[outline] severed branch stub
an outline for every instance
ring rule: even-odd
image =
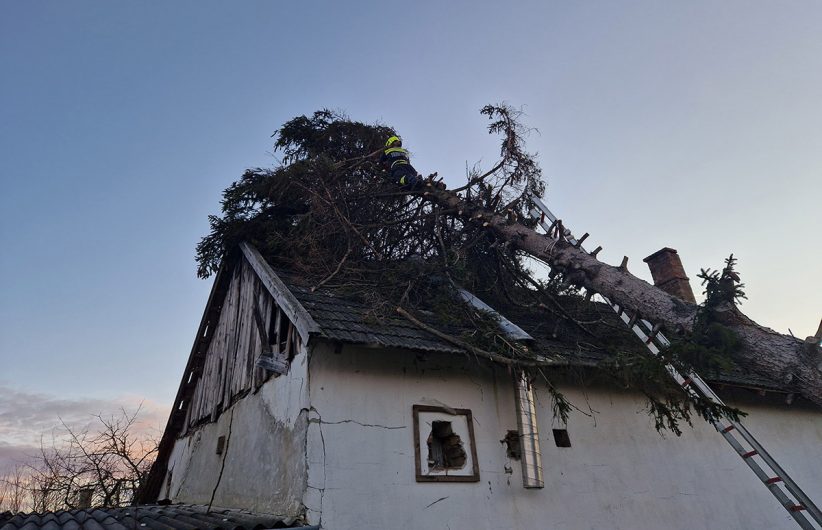
[[[628,262],[629,260],[627,256],[624,256],[618,268],[622,271],[624,272],[628,272],[628,266],[627,268]]]

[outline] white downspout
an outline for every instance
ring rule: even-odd
[[[521,453],[521,460],[523,488],[544,488],[544,483],[536,411],[533,389],[526,373],[518,371],[514,374],[515,401]]]

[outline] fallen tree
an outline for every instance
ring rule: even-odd
[[[614,266],[606,264],[560,237],[549,238],[522,224],[510,222],[509,218],[466,201],[454,193],[429,186],[425,193],[426,198],[466,220],[493,232],[495,236],[563,273],[571,284],[599,293],[617,302],[628,312],[661,324],[679,335],[693,332],[699,306],[679,299],[631,274],[625,266]],[[742,357],[749,368],[756,372],[786,383],[794,382],[805,397],[822,406],[822,356],[819,351],[819,340],[800,340],[791,336],[781,334],[758,324],[743,314],[732,300],[726,300],[714,310],[715,318],[739,337],[742,343]]]
[[[501,137],[500,160],[489,169],[472,168],[465,185],[453,190],[440,190],[431,184],[417,190],[401,190],[387,178],[374,156],[394,130],[389,127],[356,122],[334,112],[322,111],[290,120],[276,134],[275,150],[283,156],[279,167],[250,169],[224,192],[221,215],[210,217],[211,231],[197,246],[198,274],[205,277],[216,271],[222,260],[231,258],[241,240],[254,244],[273,265],[303,279],[306,284],[356,297],[372,306],[375,316],[398,313],[437,334],[495,361],[538,369],[541,362],[525,349],[501,336],[494,323],[454,302],[455,286],[468,288],[496,308],[518,307],[565,322],[591,341],[613,352],[613,334],[601,331],[581,302],[579,287],[607,296],[630,312],[664,325],[677,339],[664,360],[685,369],[704,370],[725,358],[783,382],[792,379],[803,395],[822,406],[822,376],[819,369],[819,347],[774,332],[751,321],[737,309],[734,295],[739,293],[738,276],[704,274],[709,290],[729,285],[726,293],[701,306],[688,304],[631,275],[625,266],[609,266],[560,237],[536,233],[536,221],[528,217],[533,196],[542,196],[545,187],[536,158],[524,149],[527,131],[517,122],[518,114],[507,106],[487,106],[481,111],[492,120],[488,131]],[[639,363],[617,363],[606,371],[625,380],[647,396],[658,424],[678,432],[677,420],[688,420],[693,409],[706,418],[738,411],[690,401],[678,386],[669,382],[658,360],[656,366]],[[442,320],[476,331],[456,338],[415,318],[415,312],[433,312]],[[552,268],[552,279],[535,279],[527,265],[532,257]],[[556,393],[557,410],[567,410],[560,394]]]

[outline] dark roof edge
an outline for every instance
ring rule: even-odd
[[[220,310],[225,299],[232,274],[224,259],[217,273],[207,302],[198,329],[171,411],[158,448],[157,456],[144,483],[135,495],[135,504],[145,504],[156,502],[167,470],[167,465],[178,434],[185,422],[191,396],[196,386],[207,349],[216,325],[212,325],[219,319]],[[196,373],[196,377],[188,378],[190,373]]]
[[[734,388],[755,391],[763,393],[803,396],[797,389],[781,387],[770,384],[759,384],[755,382],[736,380],[733,375],[727,374],[723,376],[702,376],[706,383],[711,387]],[[356,346],[366,349],[384,349],[411,354],[428,354],[452,355],[456,352],[469,353],[456,347],[452,350],[438,349],[434,350],[408,346],[393,346],[376,343],[366,343],[322,336],[320,340],[332,345],[345,345]],[[550,358],[543,356],[543,360],[546,361],[545,368],[569,369],[581,369],[599,371],[607,369],[597,361],[585,359],[581,360],[564,358]],[[485,363],[494,364],[492,360],[482,359]]]
[[[310,334],[321,334],[321,328],[313,318],[255,248],[246,242],[241,242],[240,248],[246,259],[256,273],[261,282],[281,309],[293,324],[297,330],[304,344],[309,342]]]

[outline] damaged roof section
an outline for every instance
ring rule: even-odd
[[[403,318],[375,314],[373,310],[365,305],[328,292],[319,291],[313,292],[308,288],[286,281],[289,288],[317,322],[324,338],[345,343],[360,344],[373,347],[402,348],[445,353],[462,353],[461,349],[434,336]]]
[[[510,321],[505,317],[471,293],[464,289],[459,289],[458,294],[463,300],[472,306],[482,311],[493,314],[497,317],[499,326],[505,335],[510,339],[520,341],[530,341],[534,339],[518,326]]]
[[[286,272],[274,270],[252,246],[242,243],[242,252],[275,300],[295,325],[306,343],[311,335],[340,343],[358,344],[370,347],[398,348],[429,352],[464,354],[464,350],[430,333],[396,314],[379,313],[369,306],[334,292],[305,286]],[[479,310],[489,312],[497,317],[502,330],[512,339],[527,342],[532,351],[560,365],[586,367],[594,367],[618,353],[648,354],[643,346],[607,305],[566,296],[563,312],[573,311],[577,324],[557,313],[517,307],[493,308],[472,293],[461,289],[460,298]],[[797,392],[794,386],[735,367],[716,374],[704,374],[708,380],[726,384],[786,393]],[[427,324],[457,336],[468,330],[451,328],[445,323],[439,321],[434,313],[421,311],[419,317]]]
[[[514,335],[516,340],[527,341],[531,350],[546,358],[555,360],[558,365],[593,367],[612,358],[616,352],[647,354],[642,344],[622,323],[612,310],[605,304],[580,300],[570,302],[578,304],[577,312],[589,323],[586,328],[601,340],[594,340],[572,324],[562,319],[520,309],[506,308],[504,316],[467,291],[461,297],[480,310],[492,312],[499,317],[501,327],[509,336]],[[331,292],[321,290],[313,291],[280,273],[283,283],[317,323],[323,338],[342,343],[359,344],[371,347],[399,348],[430,352],[464,354],[463,350],[429,333],[401,317],[378,315],[366,305]],[[787,393],[796,392],[792,387],[736,367],[716,374],[705,374],[708,380],[726,384]],[[429,323],[447,331],[449,326],[435,321],[436,317],[431,313],[420,316]],[[604,336],[608,341],[608,347],[597,346]],[[450,329],[456,336],[464,330]]]

